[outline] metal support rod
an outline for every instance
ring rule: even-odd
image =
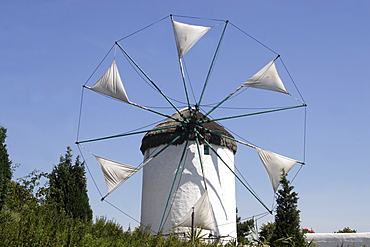
[[[188,91],[185,78],[185,75],[182,63],[182,59],[180,58],[179,57],[180,72],[181,70],[182,79],[184,88],[187,101],[189,109],[191,107],[190,102]]]
[[[175,138],[169,143],[159,151],[149,158],[141,165],[139,166],[135,172],[139,171],[142,168],[147,164],[161,153],[171,145],[176,142],[179,138],[183,136],[186,133],[181,133],[183,134],[179,135]],[[117,188],[131,176],[131,175],[129,176],[123,180],[117,185],[115,189],[114,189],[110,192],[105,195],[101,200],[102,201]]]
[[[190,102],[188,91],[186,83],[184,70],[183,67],[182,60],[179,53],[178,54],[179,58],[179,62],[180,70],[182,78],[184,88],[187,101],[188,106],[189,108],[191,107]],[[175,29],[174,26],[173,17],[171,14],[170,16],[173,27],[173,29]],[[176,44],[176,46],[178,46],[178,42],[176,34],[174,33]]]
[[[261,114],[268,113],[285,110],[298,108],[307,106],[308,105],[304,104],[302,105],[301,105],[289,107],[282,108],[270,110],[260,112],[244,114],[240,115],[232,116],[221,118],[214,119],[202,120],[200,118],[199,122],[202,123],[214,122],[215,121],[231,119],[236,118],[248,116],[258,115]]]
[[[139,70],[147,79],[157,90],[167,101],[180,115],[182,117],[185,119],[185,118],[179,110],[170,100],[160,89],[151,79],[139,66],[130,56],[122,47],[117,41],[115,43],[129,59]]]
[[[201,129],[212,134],[218,135],[218,136],[229,139],[244,145],[249,147],[252,148],[256,149],[257,147],[253,145],[247,143],[236,139],[222,134],[216,132],[208,129],[201,126],[197,126]],[[295,161],[300,164],[305,165],[305,162],[301,161]]]
[[[200,121],[204,119],[205,118],[216,109],[223,103],[227,100],[233,95],[237,92],[242,88],[243,88],[243,86],[239,86],[238,88],[231,93],[224,99],[221,101],[209,111],[205,114],[204,115],[201,119],[199,119]]]
[[[245,84],[243,84],[240,86],[235,90],[231,93],[224,99],[215,106],[201,118],[204,119],[206,117],[212,112],[216,109],[227,100],[233,95],[237,92],[242,88],[244,87],[243,85]],[[272,61],[274,61],[281,56],[279,55]]]
[[[77,141],[75,144],[85,143],[90,142],[104,140],[109,139],[126,136],[132,135],[149,132],[166,129],[174,128],[178,127],[182,127],[181,123],[180,125],[175,125],[158,128],[147,130],[138,131],[129,133],[121,134],[110,136],[93,139],[81,141]]]
[[[146,107],[140,105],[132,102],[129,102],[129,104],[133,105],[140,108],[162,116],[170,118],[178,122],[184,123],[186,120],[185,121],[171,116],[161,113]],[[180,117],[181,115],[184,119],[184,117],[180,114]]]
[[[194,211],[194,207],[192,207],[191,222],[191,240],[193,241],[195,240],[194,223],[195,215]]]
[[[135,103],[130,101],[124,101],[120,99],[104,94],[105,95],[121,101],[129,104],[140,108],[151,112],[162,116],[167,117],[179,122],[184,122],[183,120],[179,119],[173,117],[159,112],[148,108]],[[85,85],[83,85],[83,88],[86,88],[95,92],[98,92],[92,89],[92,88]],[[99,91],[98,93],[100,93]]]
[[[202,158],[203,158],[200,148],[200,145],[198,133],[197,133],[195,128],[194,128],[196,144],[197,144],[197,148],[199,159],[200,164],[201,168],[202,174],[205,190],[207,190],[207,185],[204,171],[203,162]]]
[[[252,148],[256,148],[256,146],[252,145],[247,143],[233,138],[219,133],[206,128],[202,126],[198,126],[198,128],[203,129],[203,130],[212,134],[218,135],[218,136],[226,138],[239,143]]]
[[[272,214],[272,212],[261,200],[248,186],[244,183],[230,167],[222,158],[217,152],[217,151],[213,149],[213,148],[201,134],[197,131],[197,132],[203,140],[207,145],[216,155],[223,163],[233,174],[252,195],[256,198],[258,202],[260,202],[263,207],[271,214]]]
[[[189,137],[186,141],[181,157],[175,174],[174,180],[173,180],[169,195],[168,196],[166,206],[164,210],[160,225],[158,232],[159,233],[163,230],[164,218],[165,217],[168,205],[172,196],[173,190],[174,187],[181,167],[181,165],[183,162],[183,161],[189,141]]]
[[[225,25],[219,41],[215,52],[212,60],[210,68],[209,68],[207,76],[202,90],[201,95],[199,100],[198,105],[200,105],[205,91],[207,85],[210,78],[211,72],[214,66],[216,58],[218,54],[221,44],[222,41],[226,30],[226,28],[229,22],[227,19],[225,22],[226,23]]]

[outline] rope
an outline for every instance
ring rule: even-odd
[[[84,161],[84,164],[87,169],[90,176],[94,184],[94,185],[98,192],[101,198],[103,196],[97,184],[87,163],[86,159],[85,159],[80,147],[81,146],[88,152],[94,156],[95,156],[94,154],[81,145],[77,145],[81,156]],[[147,226],[141,223],[133,217],[128,214],[110,202],[106,200],[103,200],[106,202],[117,210],[125,215],[139,224],[141,226],[146,228],[144,229],[148,229],[154,233],[157,233],[153,230],[152,230]],[[151,154],[157,150],[159,148],[155,148]],[[141,162],[140,166],[143,162]]]
[[[247,220],[256,218],[257,220],[262,218],[270,214],[268,212],[264,212],[259,214],[258,214],[245,218],[241,219],[241,221],[245,221]]]
[[[87,169],[89,174],[92,179],[95,186],[101,198],[102,196],[102,194],[99,188],[98,187],[96,182],[93,176],[91,171],[90,170],[88,166],[85,158],[84,157],[82,152],[80,148],[80,145],[77,145],[78,148],[81,156],[84,161],[84,164]]]
[[[304,133],[303,148],[303,161],[305,164],[306,158],[306,143],[307,127],[307,110],[305,106],[304,119]]]
[[[133,217],[128,214],[113,204],[106,200],[104,201],[113,207],[117,210],[125,215],[139,224],[139,225],[147,230],[149,230],[154,233],[156,234],[156,232],[154,230],[150,229],[150,227],[146,225],[143,224],[137,220]]]
[[[83,99],[84,93],[84,89],[82,86],[81,95],[80,103],[79,112],[78,123],[77,130],[76,141],[80,140],[79,139],[80,128],[81,124],[82,113]]]
[[[112,50],[113,49],[115,45],[113,45],[106,54],[98,65],[87,80],[86,80],[85,84],[82,85],[86,85],[91,78],[95,73],[97,70],[101,65],[108,55]]]
[[[117,41],[117,42],[122,41],[122,40],[132,36],[152,26],[156,24],[169,17],[170,16],[166,16],[157,21],[142,28],[122,38],[118,40]]]
[[[184,58],[182,58],[182,62],[184,66],[183,65],[185,72],[185,74],[189,82],[190,87],[194,102],[196,102],[195,94],[194,91],[193,87],[189,74],[186,63]]]
[[[300,168],[299,169],[292,179],[291,182],[292,183],[302,168],[304,164],[301,164]]]
[[[134,64],[125,54],[122,49],[121,52],[126,60],[127,60],[128,63],[141,79],[151,88],[156,92],[158,93],[157,89],[155,89],[155,88],[142,73],[139,72],[139,70]]]
[[[185,18],[194,19],[204,20],[219,21],[224,22],[225,20],[218,19],[206,18],[194,17],[190,16],[176,15],[171,15],[173,16]]]
[[[288,75],[293,83],[293,84],[295,87],[303,102],[303,104],[306,104],[304,99],[297,86],[296,85],[296,84],[287,68],[282,58],[280,56],[280,59]]]
[[[279,54],[264,44],[249,34],[232,23],[230,22],[231,25],[246,35],[250,38],[252,39],[264,47],[272,52],[277,55],[279,55]]]

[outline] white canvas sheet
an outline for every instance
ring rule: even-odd
[[[194,227],[197,227],[203,229],[210,230],[216,232],[216,227],[213,215],[212,209],[207,190],[199,199],[194,206]],[[193,209],[191,208],[187,214],[184,217],[176,226],[179,227],[191,227],[192,225],[192,215]]]
[[[291,169],[298,161],[280,155],[269,151],[258,148],[256,148],[258,154],[267,172],[271,182],[274,191],[275,193],[280,183],[281,177],[284,173],[282,172],[288,173]]]
[[[274,62],[275,60],[275,59],[269,63],[243,84],[243,86],[274,91],[288,94],[288,92],[285,87],[278,73]]]
[[[185,54],[188,51],[195,45],[198,40],[208,32],[211,28],[212,27],[199,26],[187,24],[175,21],[172,21],[177,47],[178,53],[179,58],[182,58]]]
[[[135,173],[138,169],[138,168],[117,162],[100,157],[96,156],[95,157],[100,165],[102,171],[105,179],[108,190],[108,193],[110,193]]]
[[[103,76],[91,87],[86,87],[88,88],[95,91],[122,101],[129,103],[129,99],[128,98],[121,79],[116,63],[115,59],[111,64],[110,66]]]

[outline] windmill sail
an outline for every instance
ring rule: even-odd
[[[275,60],[275,59],[269,63],[242,85],[246,87],[251,87],[261,89],[269,90],[284,93],[289,94],[284,85],[279,75],[274,62]]]
[[[256,147],[257,152],[267,172],[271,182],[274,191],[275,193],[280,183],[281,177],[283,175],[284,175],[289,172],[292,167],[297,163],[300,162],[290,158],[282,156],[278,154],[265,150]]]
[[[209,31],[212,27],[200,26],[187,24],[175,21],[172,21],[176,42],[178,53],[179,58],[182,58],[185,54],[188,51],[195,45],[197,41]]]
[[[100,165],[101,169],[103,173],[108,190],[108,194],[110,193],[135,173],[139,170],[138,168],[110,160],[101,157],[95,156],[95,157]]]
[[[123,85],[115,60],[113,60],[113,61],[108,69],[102,77],[91,87],[86,87],[92,90],[111,97],[125,102],[130,103]]]
[[[282,175],[288,173],[296,163],[303,163],[234,139],[233,135],[216,122],[220,120],[232,119],[296,108],[307,105],[285,107],[211,119],[209,115],[240,90],[251,87],[280,93],[279,97],[291,96],[279,75],[275,62],[277,57],[262,68],[249,79],[247,77],[240,82],[239,87],[222,100],[214,104],[208,112],[203,114],[201,110],[203,96],[213,72],[225,36],[229,21],[225,21],[214,26],[193,25],[174,21],[171,14],[170,32],[174,34],[178,58],[187,105],[181,112],[176,104],[183,105],[179,101],[172,103],[172,97],[167,97],[142,68],[134,60],[119,43],[115,42],[133,68],[156,92],[161,94],[176,112],[172,116],[162,113],[149,106],[142,106],[130,101],[122,81],[115,58],[111,63],[101,78],[85,87],[99,93],[167,118],[152,129],[127,132],[123,134],[75,142],[78,144],[138,134],[146,133],[142,139],[140,149],[145,158],[139,167],[134,167],[94,155],[99,164],[103,174],[108,192],[101,200],[103,200],[122,184],[142,168],[142,192],[140,225],[156,230],[150,232],[159,234],[169,232],[186,231],[188,227],[202,229],[206,232],[205,236],[214,237],[224,241],[234,241],[237,237],[237,225],[235,220],[236,198],[236,178],[249,191],[268,212],[273,213],[246,182],[241,179],[235,171],[234,156],[237,150],[237,142],[256,149],[267,173],[274,192],[278,189]],[[184,58],[189,50],[208,33],[215,26],[224,26],[220,38],[210,43],[215,48],[199,99],[189,97],[188,85],[191,84],[190,77],[197,69],[197,64],[202,68],[206,66],[205,61],[194,60],[195,64],[186,71]],[[154,46],[155,42],[160,42],[160,49],[167,46],[162,39],[151,39],[150,44]],[[134,34],[150,27],[158,21],[124,37],[139,37]],[[200,48],[200,56],[212,55],[208,51],[203,53]],[[163,74],[168,66],[155,71]],[[228,62],[237,61],[231,57],[226,56]],[[260,43],[248,34],[233,25],[249,37]],[[208,40],[204,39],[198,45],[206,44]],[[165,56],[160,61],[164,62],[169,61]],[[154,33],[144,37],[155,37]],[[149,103],[156,102],[154,97]],[[237,39],[236,44],[243,43]],[[258,90],[251,89],[255,94]],[[240,56],[245,56],[241,51]]]
[[[208,193],[207,191],[203,193],[203,194],[190,210],[176,226],[177,227],[192,227],[192,212],[194,212],[194,219],[193,226],[199,228],[213,231],[217,231],[215,222],[212,210],[212,207],[209,198]]]

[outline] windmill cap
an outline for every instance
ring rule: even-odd
[[[183,116],[182,118],[178,112],[172,115],[172,118],[168,118],[156,126],[154,129],[167,127],[174,126],[173,128],[162,129],[148,132],[142,139],[142,143],[140,149],[143,154],[148,149],[168,144],[185,131],[187,127],[189,127],[190,123],[183,125],[178,121],[174,120],[173,118],[181,120],[187,119],[191,122],[198,126],[201,126],[203,130],[200,131],[202,135],[208,143],[220,146],[226,147],[231,150],[235,154],[237,150],[237,146],[235,141],[234,141],[223,136],[227,136],[227,137],[234,138],[227,130],[216,122],[196,123],[196,120],[202,119],[205,115],[191,107],[191,111],[187,108],[180,111]],[[189,136],[185,134],[172,144],[175,145],[179,145],[184,143]],[[189,140],[195,140],[194,134],[191,134]],[[207,130],[212,131],[222,135],[222,136],[216,134],[205,131]],[[204,120],[209,120],[209,118],[205,116]]]

